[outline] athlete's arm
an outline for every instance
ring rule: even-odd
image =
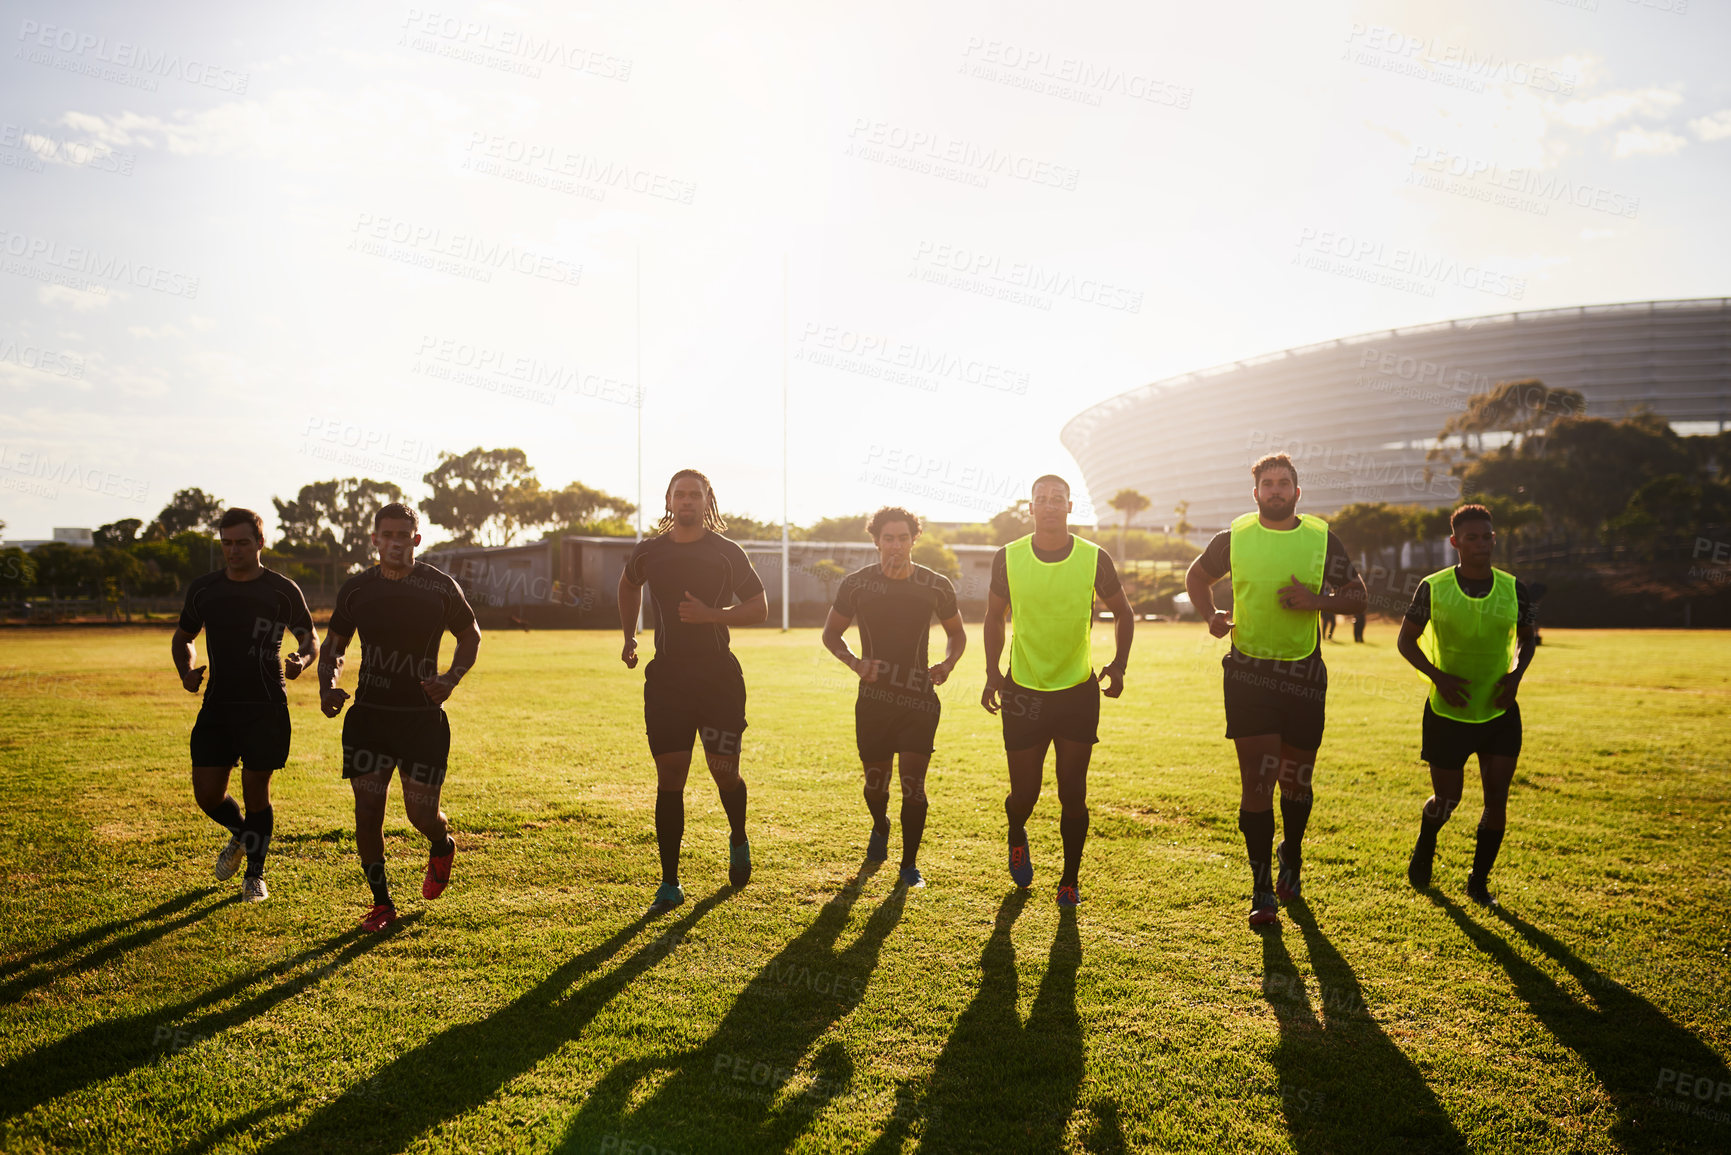
[[[284,663],[286,677],[291,680],[296,679],[302,672],[315,664],[318,651],[318,636],[303,594],[294,586],[294,601],[290,612],[289,629],[300,642],[298,651],[287,658]]]
[[[328,628],[324,646],[320,652],[318,666],[321,710],[327,718],[335,718],[342,710],[349,696],[347,692],[337,687],[344,660],[344,656],[352,634],[341,632],[334,624]]]
[[[758,624],[766,620],[768,615],[766,592],[760,591],[750,599],[728,607],[714,607],[702,602],[686,590],[678,609],[680,620],[687,623],[718,624],[733,626],[746,626]]]
[[[1206,622],[1213,637],[1226,637],[1232,631],[1233,623],[1226,611],[1216,610],[1211,588],[1225,574],[1211,574],[1203,565],[1203,555],[1199,555],[1188,568],[1186,575],[1186,590],[1199,617]]]
[[[1468,679],[1443,671],[1427,658],[1418,643],[1427,623],[1407,616],[1403,621],[1397,640],[1397,651],[1418,671],[1433,682],[1446,702],[1457,707],[1464,707],[1468,700]]]
[[[193,668],[191,664],[195,657],[193,642],[195,636],[178,627],[172,636],[171,643],[171,653],[172,659],[183,686],[188,693],[198,693],[205,674],[205,667]]]
[[[1279,591],[1280,602],[1285,608],[1297,610],[1314,610],[1355,615],[1363,609],[1367,598],[1367,591],[1361,576],[1355,573],[1331,594],[1312,591],[1294,574],[1289,583]]]
[[[957,613],[940,622],[946,633],[946,653],[943,661],[930,667],[927,672],[929,684],[936,686],[944,683],[965,651],[967,640],[965,628],[961,615]]]
[[[861,658],[853,654],[844,636],[853,619],[832,608],[829,612],[822,635],[822,643],[826,649],[865,682],[875,682],[878,663]]]
[[[1517,624],[1517,640],[1518,652],[1516,668],[1499,680],[1495,703],[1499,709],[1507,710],[1514,705],[1521,680],[1536,653],[1537,637],[1536,624],[1529,610]]]
[[[1135,628],[1135,613],[1121,587],[1113,596],[1103,600],[1106,606],[1114,615],[1115,654],[1111,663],[1101,669],[1098,679],[1107,683],[1102,691],[1106,697],[1115,698],[1121,695]]]
[[[617,599],[624,640],[621,656],[622,662],[629,668],[634,668],[637,663],[636,627],[640,612],[642,597],[642,586],[630,579],[628,567],[622,572],[618,587]]]
[[[436,706],[447,700],[462,678],[472,667],[478,655],[481,633],[477,622],[471,621],[465,629],[452,631],[457,640],[452,665],[444,674],[422,680],[421,685],[423,691]]]
[[[1009,609],[1009,601],[996,592],[989,592],[983,635],[986,660],[986,681],[981,700],[982,706],[990,713],[997,713],[999,708],[999,694],[1005,679],[999,667],[1005,640],[1005,616]]]

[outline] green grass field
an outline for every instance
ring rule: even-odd
[[[1061,918],[1052,900],[1060,854],[1052,778],[1029,827],[1038,875],[1032,892],[1015,892],[1004,869],[1003,765],[996,721],[979,709],[979,638],[950,686],[931,776],[924,891],[898,890],[892,868],[860,875],[867,826],[852,741],[852,680],[808,630],[735,635],[752,698],[745,756],[757,874],[738,894],[726,885],[724,816],[700,769],[688,792],[684,907],[652,921],[642,916],[656,880],[651,772],[641,730],[641,673],[622,669],[615,633],[489,633],[476,670],[449,704],[455,743],[445,798],[460,848],[452,888],[435,904],[417,893],[425,851],[394,798],[386,839],[403,922],[383,936],[352,930],[365,905],[335,724],[317,715],[312,677],[290,684],[296,748],[276,783],[270,902],[243,907],[208,868],[224,837],[191,803],[185,741],[198,705],[172,677],[165,630],[7,630],[0,688],[0,1140],[5,1151],[423,1150],[718,1151],[1503,1150],[1731,1150],[1731,868],[1727,868],[1731,673],[1723,634],[1549,631],[1522,694],[1527,737],[1490,914],[1464,900],[1478,785],[1442,837],[1435,896],[1414,894],[1403,873],[1429,779],[1416,759],[1421,685],[1394,653],[1392,626],[1327,650],[1333,683],[1306,856],[1307,904],[1286,908],[1279,933],[1252,934],[1232,750],[1224,740],[1217,644],[1195,625],[1141,628],[1124,697],[1104,705],[1079,916]]]

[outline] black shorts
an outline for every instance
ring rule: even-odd
[[[695,739],[701,738],[705,753],[737,756],[741,751],[743,732],[747,725],[745,714],[746,694],[743,674],[736,658],[729,652],[696,659],[684,658],[671,660],[658,656],[645,667],[644,712],[646,732],[652,756],[691,751]]]
[[[900,753],[932,754],[941,713],[941,703],[935,693],[911,693],[895,688],[880,688],[868,683],[861,683],[856,701],[856,743],[861,761],[869,763],[885,762]]]
[[[227,703],[206,701],[201,708],[190,737],[191,764],[196,767],[233,767],[239,762],[246,771],[273,771],[285,765],[290,750],[291,727],[289,708],[286,703]]]
[[[1319,657],[1286,664],[1242,658],[1229,652],[1223,659],[1223,691],[1227,739],[1278,735],[1283,744],[1312,753],[1320,747],[1325,725],[1327,682],[1327,669]]]
[[[449,720],[441,708],[392,708],[355,705],[348,710],[343,725],[343,778],[353,778],[379,771],[399,770],[402,780],[430,786],[441,786],[446,776],[450,743]]]
[[[1427,698],[1423,711],[1421,760],[1444,770],[1462,770],[1470,756],[1477,754],[1482,770],[1485,758],[1501,756],[1518,757],[1522,743],[1522,725],[1518,702],[1499,717],[1480,723],[1470,723],[1444,717],[1436,713]]]
[[[1084,681],[1066,689],[1051,691],[1027,689],[1008,679],[1000,690],[1001,715],[1006,752],[1042,748],[1055,739],[1097,744],[1101,696],[1100,685],[1091,673]]]

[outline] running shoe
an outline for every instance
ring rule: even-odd
[[[1074,885],[1058,887],[1056,897],[1057,906],[1066,908],[1075,908],[1080,904],[1079,888]]]
[[[451,850],[443,855],[430,855],[423,881],[422,892],[423,898],[429,900],[437,899],[449,884],[455,848],[454,839],[451,839]]]
[[[749,840],[730,846],[730,856],[729,881],[736,889],[745,886],[750,880],[752,868]]]
[[[1481,906],[1493,908],[1499,906],[1497,900],[1488,892],[1487,879],[1474,875],[1469,875],[1466,886],[1467,895],[1472,901]]]
[[[657,915],[684,903],[685,896],[681,886],[677,883],[668,883],[664,882],[658,888],[649,910],[650,915]]]
[[[241,902],[260,902],[269,898],[269,891],[262,876],[246,876],[243,880],[240,898]]]
[[[1010,846],[1008,856],[1010,876],[1019,888],[1026,889],[1031,886],[1033,879],[1033,871],[1028,843],[1017,846]]]
[[[1249,917],[1249,927],[1254,928],[1278,923],[1278,900],[1273,892],[1262,891],[1254,894]]]
[[[397,919],[397,911],[393,904],[379,904],[372,907],[367,914],[361,921],[360,926],[362,930],[372,932],[381,931]]]
[[[866,861],[880,862],[887,860],[889,831],[887,827],[880,833],[875,827],[869,836],[866,854]]]
[[[236,832],[217,855],[214,867],[214,877],[219,881],[226,881],[238,870],[245,856],[244,844],[240,835]]]
[[[1302,889],[1299,874],[1301,865],[1296,856],[1289,865],[1285,852],[1285,844],[1284,839],[1277,847],[1278,868],[1275,889],[1276,898],[1281,902],[1290,902],[1301,897]]]
[[[902,885],[911,889],[925,887],[925,882],[921,873],[916,866],[909,866],[900,868],[899,880]]]

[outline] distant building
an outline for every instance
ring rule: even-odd
[[[1646,406],[1686,433],[1716,432],[1731,423],[1731,297],[1626,303],[1511,313],[1363,334],[1277,352],[1150,383],[1087,408],[1065,425],[1060,438],[1081,466],[1090,496],[1107,525],[1108,500],[1121,489],[1135,489],[1152,500],[1150,508],[1132,523],[1157,528],[1175,521],[1174,506],[1188,500],[1187,519],[1201,530],[1221,529],[1251,505],[1249,465],[1264,453],[1287,452],[1298,467],[1304,510],[1324,516],[1353,501],[1451,505],[1458,497],[1458,480],[1426,460],[1440,428],[1476,395],[1504,382],[1531,378],[1584,395],[1589,417],[1618,418]]]
[[[52,530],[53,536],[49,539],[0,539],[0,548],[20,548],[27,552],[39,546],[52,542],[56,542],[83,547],[94,547],[93,529],[85,527],[56,527]]]

